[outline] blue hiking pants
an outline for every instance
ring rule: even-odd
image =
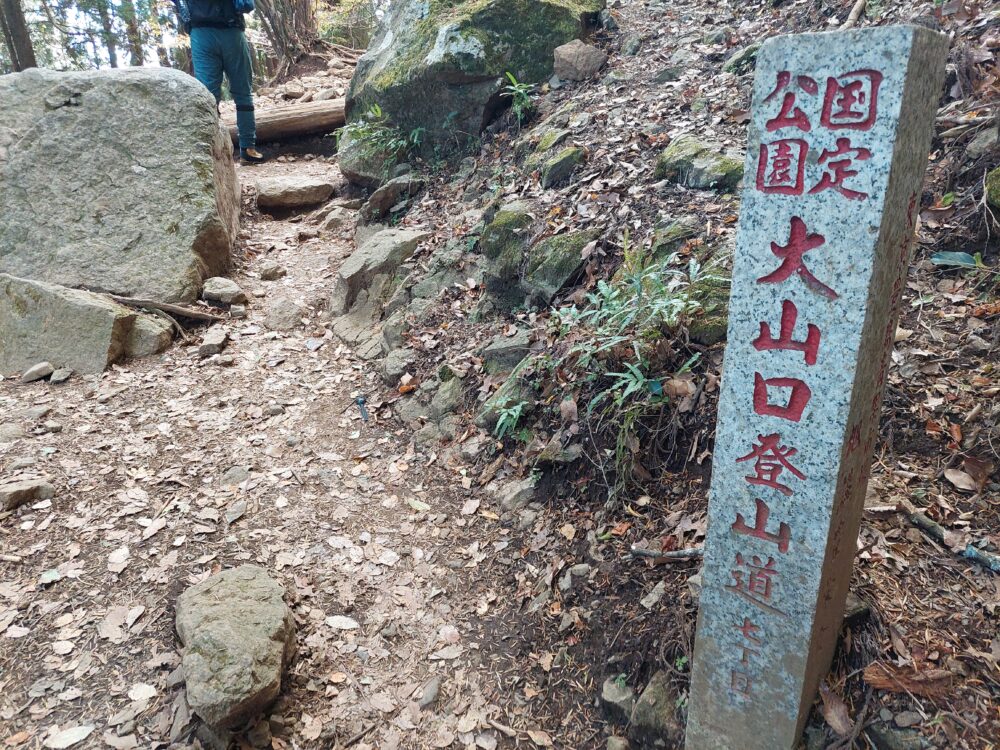
[[[236,108],[240,149],[254,148],[256,139],[254,109],[251,89],[252,79],[252,67],[248,43],[242,30],[235,28],[196,27],[191,30],[191,53],[195,76],[215,97],[218,103],[221,99],[221,89],[224,72],[229,81],[229,86]]]

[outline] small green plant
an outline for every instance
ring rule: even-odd
[[[519,82],[513,74],[509,71],[505,74],[510,83],[503,87],[503,94],[511,99],[511,109],[520,127],[533,115],[535,109],[534,96],[536,87],[532,84]]]
[[[620,689],[626,688],[627,681],[627,677],[625,673],[621,673],[616,676],[615,681],[616,686]]]
[[[506,436],[513,433],[517,427],[527,403],[523,400],[512,404],[505,402],[498,412],[499,415],[495,429],[495,434],[500,441]]]
[[[681,655],[676,657],[674,663],[674,667],[676,671],[681,672],[685,671],[685,669],[688,663],[688,657],[685,655]]]
[[[388,117],[377,103],[373,103],[362,117],[340,129],[336,134],[338,149],[345,136],[358,143],[365,157],[380,157],[384,159],[386,171],[403,159],[411,152],[419,148],[423,140],[425,129],[421,127],[415,128],[406,134],[390,122]]]

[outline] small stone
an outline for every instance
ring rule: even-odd
[[[983,129],[972,138],[966,147],[966,158],[971,160],[976,159],[1000,147],[1000,128],[996,126]]]
[[[62,432],[63,428],[62,424],[58,422],[49,420],[43,423],[42,428],[45,433],[58,433]]]
[[[418,704],[421,709],[428,708],[436,702],[441,688],[442,680],[441,676],[434,676],[423,686]]]
[[[606,8],[601,10],[599,16],[599,22],[602,28],[607,31],[615,31],[619,29],[619,25],[611,12]]]
[[[293,301],[286,297],[278,297],[270,303],[264,322],[269,329],[280,331],[290,331],[300,326],[302,322],[303,310]]]
[[[233,280],[223,277],[212,277],[205,280],[202,291],[202,298],[207,301],[213,301],[220,302],[224,304],[243,303],[247,302],[247,297],[245,293]]]
[[[226,330],[219,326],[212,326],[204,334],[200,345],[198,351],[200,358],[206,358],[221,353],[225,346],[228,338],[228,334]]]
[[[235,362],[235,358],[229,354],[223,354],[219,356],[217,363],[220,367],[230,367],[234,366]]]
[[[923,721],[923,717],[917,711],[905,711],[895,714],[894,721],[897,726],[903,728],[911,727],[921,723]]]
[[[345,207],[334,207],[326,216],[320,225],[320,229],[324,231],[332,231],[345,225],[349,225],[353,223],[356,215],[355,211],[349,210]]]
[[[46,479],[29,479],[12,482],[0,483],[0,510],[5,511],[13,510],[23,504],[38,500],[49,499],[54,496],[54,488]]]
[[[28,383],[43,379],[53,374],[54,368],[52,364],[48,362],[41,362],[31,367],[22,374],[21,379],[22,383]]]
[[[173,325],[169,320],[148,315],[137,315],[126,340],[125,349],[126,355],[132,358],[141,358],[155,355],[167,349],[173,341],[174,330]]]
[[[510,373],[528,354],[531,342],[531,335],[529,331],[524,329],[520,329],[512,336],[499,335],[493,338],[482,352],[483,366],[488,374]]]
[[[463,396],[463,386],[462,381],[458,378],[451,378],[440,385],[437,391],[431,401],[431,412],[433,417],[437,419],[456,410],[460,406]]]
[[[679,725],[676,715],[677,697],[670,684],[667,673],[661,670],[654,674],[639,698],[632,713],[629,734],[632,739],[642,744],[653,745],[658,742],[662,746],[674,746],[670,739],[679,736]]]
[[[524,479],[512,481],[502,487],[498,494],[501,507],[505,510],[512,511],[517,510],[527,505],[533,499],[536,480],[530,476]]]
[[[631,687],[627,685],[623,677],[613,676],[608,678],[603,682],[600,697],[600,702],[604,715],[609,722],[620,725],[626,725],[630,720],[635,703],[635,696]]]
[[[405,348],[399,348],[391,351],[385,358],[382,364],[381,370],[383,377],[388,383],[393,384],[397,383],[401,377],[405,374],[417,359],[417,354],[413,349]]]
[[[243,305],[236,304],[231,306],[229,312],[231,318],[240,319],[247,317],[247,308]]]
[[[713,144],[704,143],[689,135],[682,135],[673,141],[658,157],[654,175],[656,179],[665,179],[696,189],[715,189],[726,190],[735,188],[743,176],[744,163],[742,157],[729,153],[720,153],[720,149]]]
[[[225,486],[237,486],[249,480],[251,475],[248,469],[243,466],[233,466],[224,473],[219,482]]]
[[[63,383],[70,379],[73,373],[72,368],[57,368],[52,374],[50,378],[50,383],[57,384]]]
[[[628,740],[624,738],[612,736],[608,738],[607,745],[607,750],[629,750],[630,746]]]
[[[683,69],[677,66],[669,66],[662,69],[655,75],[653,79],[655,83],[665,83],[678,81],[683,73]]]
[[[182,658],[188,703],[195,713],[214,728],[231,729],[256,716],[275,700],[279,694],[282,677],[295,649],[295,628],[292,613],[283,600],[284,589],[261,568],[253,565],[245,565],[216,574],[188,589],[178,598],[176,606],[176,629],[183,645]]]
[[[723,71],[741,75],[750,72],[754,67],[757,55],[761,46],[760,42],[748,46],[736,52],[730,56],[723,66]]]
[[[640,50],[642,45],[642,40],[640,36],[636,35],[630,35],[625,38],[622,44],[622,53],[626,56],[636,56]]]
[[[558,47],[554,51],[554,65],[555,75],[564,80],[581,81],[593,77],[603,66],[607,60],[607,54],[602,50],[577,39]]]
[[[281,404],[273,403],[269,405],[267,411],[270,416],[277,416],[285,413],[285,409]]]
[[[665,592],[665,582],[660,580],[649,593],[640,600],[640,604],[647,609],[653,609],[662,598]]]
[[[288,271],[281,265],[274,261],[266,261],[261,264],[259,273],[261,280],[268,281],[273,281],[285,277]]]
[[[695,605],[699,604],[702,587],[702,577],[700,569],[699,572],[691,576],[687,580],[687,586],[690,594]]]
[[[543,189],[555,186],[567,180],[579,164],[585,160],[586,152],[583,148],[575,147],[567,147],[550,159],[542,166],[540,174],[540,181]]]

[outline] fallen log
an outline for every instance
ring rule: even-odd
[[[298,136],[330,132],[345,123],[345,100],[341,98],[335,99],[294,104],[256,112],[256,133],[258,142],[280,141],[284,139]],[[222,119],[224,125],[228,128],[233,144],[239,143],[235,113],[225,115]]]

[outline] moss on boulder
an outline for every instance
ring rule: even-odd
[[[586,245],[597,237],[598,231],[591,230],[551,236],[541,241],[529,250],[522,286],[528,299],[543,304],[548,304],[565,284],[580,270],[583,262],[581,252]]]
[[[994,207],[1000,209],[1000,166],[988,173],[986,180],[986,187],[985,189],[987,202]]]
[[[422,127],[421,155],[465,153],[478,146],[479,133],[507,103],[501,95],[507,71],[521,82],[538,83],[552,75],[554,48],[579,37],[604,5],[604,0],[398,0],[386,17],[368,52],[360,59],[347,96],[347,120],[352,123],[375,103],[404,134]]]
[[[712,188],[726,190],[735,188],[742,178],[744,166],[742,158],[728,153],[720,153],[718,148],[702,142],[690,135],[677,137],[660,155],[655,168],[655,178],[664,179],[696,189],[707,189]]]
[[[728,326],[728,312],[731,283],[730,279],[720,276],[712,275],[696,280],[689,289],[692,298],[700,303],[701,309],[686,321],[691,340],[704,345],[711,345],[725,340]]]
[[[541,169],[540,180],[543,190],[566,181],[578,165],[583,162],[586,156],[586,152],[583,148],[570,146],[564,149],[544,163]]]
[[[519,284],[521,266],[530,241],[530,228],[534,220],[525,204],[515,203],[501,208],[484,230],[480,238],[480,249],[488,261],[484,276],[486,290],[501,309],[510,310],[523,303],[524,295]]]

